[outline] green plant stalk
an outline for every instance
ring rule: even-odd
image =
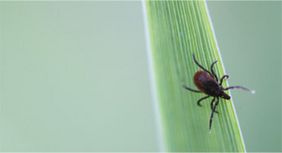
[[[217,152],[221,151],[230,152],[245,152],[245,147],[235,112],[232,104],[232,100],[228,101],[221,99],[218,108],[219,114],[215,114],[211,131],[209,133],[208,124],[211,112],[210,107],[211,98],[203,102],[203,107],[198,107],[196,103],[198,99],[204,96],[205,94],[193,93],[182,88],[183,83],[194,88],[193,79],[193,75],[199,69],[192,60],[192,54],[194,53],[199,62],[208,69],[214,60],[219,60],[215,68],[220,77],[224,74],[224,69],[208,13],[205,1],[144,1],[145,17],[147,24],[150,47],[149,55],[153,68],[153,75],[157,104],[159,108],[162,136],[164,140],[164,147],[165,151],[204,151],[202,152],[210,151]]]

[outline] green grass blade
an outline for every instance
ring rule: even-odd
[[[216,114],[213,121],[212,129],[209,133],[208,127],[208,123],[210,115],[210,98],[203,103],[203,107],[198,107],[196,103],[198,99],[204,96],[204,94],[192,93],[182,88],[182,83],[194,88],[193,79],[194,73],[199,69],[192,60],[192,53],[194,53],[200,63],[208,69],[214,60],[218,60],[216,67],[216,72],[221,76],[225,73],[208,14],[205,1],[145,1],[144,3],[150,42],[150,52],[153,68],[155,87],[155,91],[160,112],[161,124],[161,130],[163,135],[165,151],[212,151],[216,152],[221,151],[244,152],[245,150],[243,141],[235,112],[231,101],[226,101],[221,99],[218,107],[219,115]]]

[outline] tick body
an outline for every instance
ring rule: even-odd
[[[217,106],[219,102],[219,98],[222,98],[228,100],[230,99],[230,96],[223,91],[225,91],[231,89],[240,89],[254,93],[254,91],[252,91],[244,87],[240,86],[232,86],[224,88],[222,84],[224,80],[229,78],[229,76],[228,75],[224,75],[219,79],[214,70],[214,65],[218,62],[216,61],[213,62],[210,67],[210,71],[209,71],[202,66],[198,62],[193,53],[193,59],[196,65],[202,69],[198,71],[197,71],[194,76],[194,83],[198,90],[193,89],[185,85],[183,85],[184,88],[190,91],[198,93],[203,93],[207,95],[203,97],[198,100],[197,103],[198,106],[201,106],[201,102],[206,99],[211,97],[213,98],[210,104],[211,112],[209,123],[209,130],[211,129],[213,117],[214,113],[218,113],[216,110]]]
[[[204,93],[210,96],[217,97],[221,97],[225,99],[230,99],[230,96],[226,94],[216,80],[208,73],[204,71],[200,70],[201,71],[197,71],[194,76],[194,83],[199,90]]]

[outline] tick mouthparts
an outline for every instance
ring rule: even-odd
[[[229,100],[230,98],[231,97],[224,92],[222,92],[221,95],[222,98]]]

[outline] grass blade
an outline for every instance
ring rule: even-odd
[[[192,60],[192,54],[194,53],[200,63],[208,69],[210,65],[214,60],[218,60],[215,71],[221,76],[225,73],[208,14],[205,1],[144,1],[146,12],[147,26],[149,30],[150,46],[150,55],[152,60],[156,95],[160,112],[161,124],[161,129],[164,139],[165,150],[170,151],[212,151],[216,152],[220,151],[245,152],[244,143],[240,131],[236,115],[231,101],[221,100],[218,108],[219,114],[215,115],[211,131],[208,130],[208,122],[210,115],[209,99],[203,102],[203,107],[198,107],[196,103],[198,99],[204,96],[203,94],[192,93],[182,88],[183,83],[193,88],[193,75],[199,69]]]

